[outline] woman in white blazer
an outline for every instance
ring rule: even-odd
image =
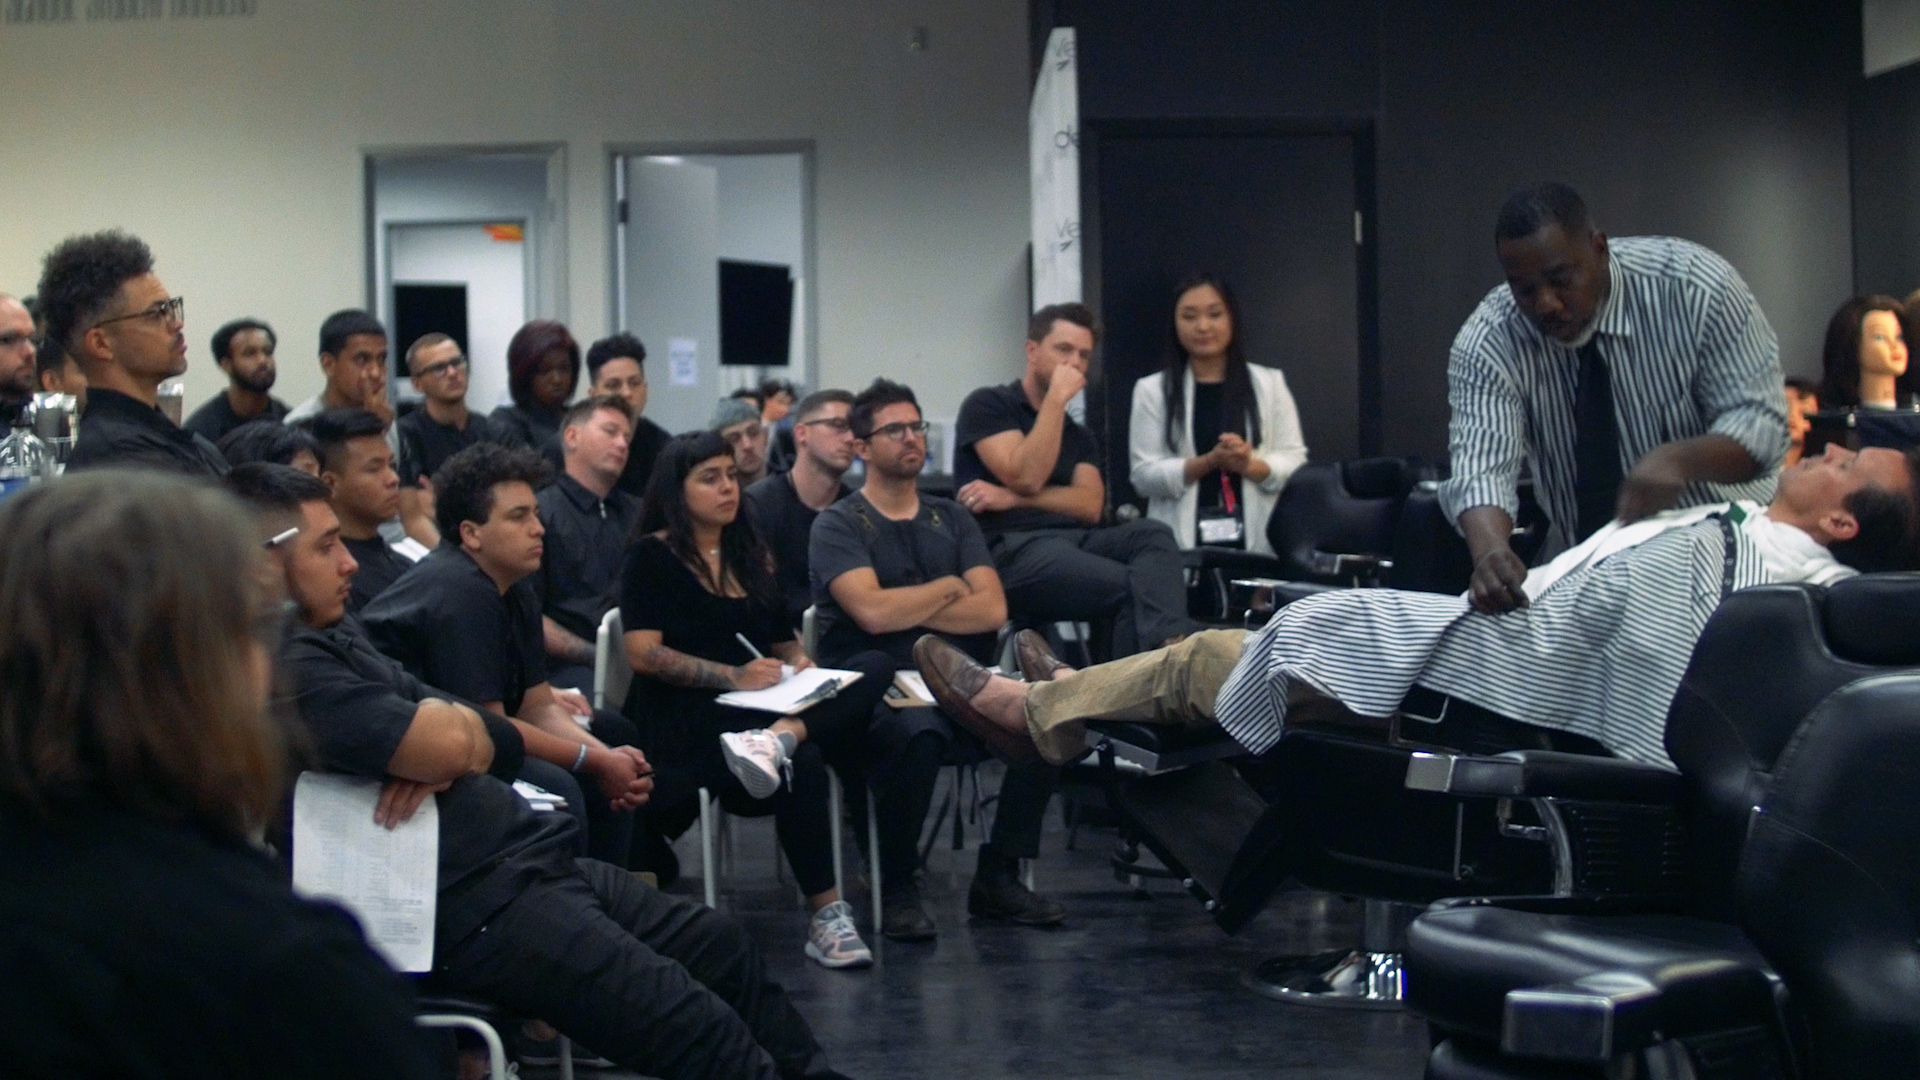
[[[1131,485],[1149,500],[1148,516],[1172,527],[1183,549],[1205,544],[1273,554],[1266,535],[1268,518],[1287,478],[1308,459],[1295,405],[1280,369],[1247,363],[1238,332],[1238,308],[1231,288],[1219,278],[1203,275],[1183,282],[1175,297],[1173,328],[1177,346],[1163,371],[1140,379],[1134,387],[1130,428]]]

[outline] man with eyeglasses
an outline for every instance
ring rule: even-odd
[[[248,317],[224,324],[212,337],[211,349],[216,362],[229,379],[229,386],[195,410],[182,426],[217,444],[227,433],[252,420],[283,420],[290,407],[268,394],[278,377],[275,359],[277,336],[268,324]]]
[[[768,475],[768,450],[769,432],[761,417],[761,412],[757,402],[735,397],[719,400],[708,429],[721,435],[733,449],[741,488],[750,486]]]
[[[395,424],[398,439],[397,466],[400,482],[400,512],[408,535],[430,549],[440,540],[434,521],[434,505],[430,478],[448,458],[479,441],[507,442],[510,436],[489,419],[468,409],[465,398],[469,384],[470,362],[457,342],[444,333],[432,332],[417,339],[405,354],[412,387],[425,398],[421,407],[401,417]]]
[[[932,632],[977,658],[988,661],[1007,611],[1005,595],[982,533],[971,514],[950,500],[920,493],[916,482],[927,458],[926,426],[911,388],[881,378],[855,398],[849,414],[855,449],[868,465],[862,489],[822,511],[811,532],[809,557],[817,612],[819,661],[830,666],[871,666],[860,657],[881,653],[898,670],[912,670],[914,641]],[[895,940],[922,941],[935,937],[938,930],[919,899],[914,874],[919,864],[918,840],[942,761],[951,761],[957,734],[948,717],[932,707],[894,708],[883,703],[855,758],[875,796],[883,890],[882,933]],[[1019,860],[1038,856],[1043,814],[1060,774],[1049,764],[1010,765],[1001,788],[990,839],[981,846],[967,905],[971,916],[1030,926],[1058,925],[1066,914],[1059,902],[1030,891],[1019,878]],[[823,743],[821,750],[842,774],[844,749]],[[971,739],[962,739],[964,752],[981,753]]]
[[[11,295],[0,293],[0,424],[6,424],[32,395],[36,369],[33,318],[25,305]]]
[[[157,408],[159,383],[183,373],[187,367],[183,299],[171,295],[153,271],[153,253],[140,239],[116,230],[69,238],[46,256],[38,291],[49,342],[59,346],[79,364],[89,383],[88,410],[67,467],[79,469],[107,464],[147,466],[217,477],[228,472],[228,464],[211,441],[176,425]]]
[[[976,516],[990,543],[1015,616],[1029,622],[1112,620],[1112,656],[1119,657],[1175,642],[1196,628],[1187,615],[1183,558],[1172,530],[1148,518],[1102,527],[1106,493],[1094,437],[1067,413],[1068,402],[1083,388],[1097,338],[1095,317],[1085,305],[1070,303],[1043,307],[1029,319],[1024,376],[1011,384],[980,388],[964,400],[957,419],[954,468],[958,501]]]
[[[776,574],[794,630],[799,631],[805,609],[813,603],[807,548],[812,527],[819,513],[851,492],[841,480],[855,459],[854,442],[848,417],[855,397],[845,390],[825,389],[809,395],[799,403],[794,430],[797,457],[787,473],[767,476],[745,490],[746,508],[757,531],[774,555]]]

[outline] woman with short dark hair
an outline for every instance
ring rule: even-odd
[[[282,806],[288,740],[266,708],[283,613],[261,561],[259,526],[229,495],[179,477],[105,470],[67,478],[0,503],[0,1019],[7,1074],[32,1076],[406,1077],[431,1075],[411,1023],[411,991],[369,949],[356,922],[338,907],[295,899],[276,864],[250,843]]]

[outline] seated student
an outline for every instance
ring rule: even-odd
[[[1148,516],[1173,528],[1181,547],[1220,546],[1273,555],[1266,525],[1287,478],[1308,459],[1294,402],[1280,368],[1252,364],[1246,359],[1237,301],[1226,281],[1207,274],[1183,281],[1175,293],[1170,351],[1164,369],[1134,383],[1129,431],[1132,485],[1148,502]]]
[[[508,440],[550,455],[553,445],[558,442],[560,420],[578,384],[581,357],[579,346],[563,324],[552,320],[533,320],[519,328],[508,345],[509,391],[513,404],[497,407],[489,417],[505,431]]]
[[[1789,446],[1783,461],[1783,467],[1790,467],[1798,463],[1804,454],[1806,437],[1812,426],[1808,416],[1820,410],[1818,387],[1812,380],[1798,376],[1786,376],[1784,380]]]
[[[244,495],[263,511],[269,536],[297,526],[297,535],[274,546],[299,622],[286,652],[296,710],[308,729],[322,769],[384,780],[383,823],[403,822],[430,796],[438,805],[441,832],[435,936],[435,971],[454,991],[480,995],[519,1015],[543,1018],[621,1065],[661,1077],[835,1077],[807,1026],[777,985],[767,981],[759,951],[739,923],[688,899],[664,895],[606,862],[574,858],[571,818],[536,812],[508,786],[524,754],[553,737],[421,682],[374,648],[342,603],[353,560],[341,545],[325,487],[282,469],[247,477]],[[336,1047],[365,1052],[335,1019],[361,999],[342,994],[311,1012],[325,1016]],[[621,798],[644,802],[651,778],[630,773]],[[147,902],[114,874],[115,895]],[[205,1039],[183,1039],[177,1026],[166,1037],[188,1047]],[[306,974],[273,985],[302,985]],[[342,1064],[335,1075],[365,1073]]]
[[[577,691],[556,689],[549,683],[537,596],[529,579],[540,567],[543,533],[533,491],[547,480],[546,464],[531,449],[482,442],[452,456],[435,476],[436,510],[444,542],[368,603],[360,615],[375,646],[401,663],[414,677],[555,736],[544,748],[530,744],[525,780],[567,797],[570,811],[584,813],[589,854],[625,865],[634,824],[630,810],[616,805],[638,769],[632,727],[615,713],[595,710]],[[587,785],[574,783],[568,774],[579,774],[597,783],[602,798],[585,798]],[[575,716],[591,718],[592,731],[582,727]]]
[[[320,461],[319,479],[331,489],[331,506],[340,522],[341,540],[359,566],[352,580],[347,610],[355,614],[428,554],[428,549],[406,535],[396,543],[390,542],[380,533],[380,526],[396,514],[401,494],[392,452],[386,440],[387,425],[379,417],[363,409],[343,408],[323,411],[305,424],[318,446]]]
[[[836,667],[876,650],[901,667],[910,666],[913,640],[931,630],[982,660],[991,657],[998,629],[1006,622],[1005,598],[984,541],[971,515],[950,500],[920,493],[916,482],[925,462],[925,425],[911,389],[883,378],[856,397],[851,417],[858,452],[868,465],[862,490],[822,511],[812,530],[810,549],[822,662]],[[937,932],[913,885],[919,862],[917,844],[940,766],[956,733],[937,709],[882,706],[890,715],[876,722],[866,749],[878,816],[884,893],[883,934],[900,940],[929,940]],[[1043,813],[1058,782],[1058,769],[1030,764],[1010,766],[1000,791],[991,837],[981,848],[967,903],[970,915],[1032,926],[1056,925],[1065,919],[1063,906],[1026,888],[1019,879],[1019,859],[1038,857]]]
[[[120,231],[68,238],[46,256],[37,296],[49,340],[78,363],[89,382],[88,412],[66,466],[72,471],[108,464],[147,466],[211,477],[223,476],[229,466],[210,440],[177,425],[158,408],[159,384],[186,371],[184,301],[171,295],[153,271],[153,254],[144,242]]]
[[[1511,612],[1484,615],[1464,597],[1381,589],[1336,590],[1294,601],[1259,632],[1206,631],[1167,649],[1025,685],[992,675],[936,638],[922,638],[914,656],[941,703],[1009,760],[1070,760],[1085,751],[1084,720],[1105,719],[1196,725],[1216,722],[1248,751],[1261,753],[1278,743],[1291,710],[1352,718],[1388,718],[1416,686],[1538,729],[1568,731],[1597,741],[1618,757],[1672,767],[1663,745],[1665,716],[1701,630],[1721,598],[1734,589],[1770,582],[1828,583],[1861,571],[1920,569],[1920,450],[1865,449],[1857,454],[1830,444],[1826,453],[1782,472],[1773,503],[1720,503],[1666,512],[1629,525],[1616,520],[1548,564],[1530,571]]]
[[[1144,519],[1101,528],[1106,493],[1093,437],[1065,411],[1082,387],[1096,340],[1093,314],[1081,304],[1042,307],[1029,324],[1024,377],[1012,384],[977,389],[963,402],[956,425],[955,477],[959,502],[976,516],[992,550],[1014,615],[1030,621],[1113,620],[1112,652],[1118,657],[1161,645],[1190,631],[1182,558],[1172,531],[1163,523]]]
[[[807,396],[796,411],[796,456],[788,472],[770,475],[745,489],[746,507],[756,531],[773,555],[776,578],[784,598],[786,612],[794,628],[799,631],[805,610],[814,603],[808,568],[808,544],[813,523],[822,510],[850,493],[842,479],[856,456],[848,415],[855,399],[845,390],[826,389]]]
[[[286,465],[315,476],[320,472],[319,447],[305,424],[291,426],[272,420],[259,420],[243,424],[229,432],[219,440],[218,450],[230,466],[259,462]]]
[[[278,340],[270,326],[255,319],[238,319],[222,325],[211,338],[211,352],[217,364],[229,379],[229,385],[189,415],[183,427],[217,443],[229,432],[247,422],[257,420],[282,421],[290,407],[269,395],[277,376],[274,355]]]
[[[412,1032],[412,990],[371,951],[355,921],[338,907],[295,898],[282,870],[248,840],[282,808],[286,739],[266,710],[279,620],[257,523],[225,494],[185,479],[105,470],[29,490],[0,504],[0,659],[8,673],[0,690],[0,744],[8,747],[0,778],[0,1013],[6,1034],[0,1074],[25,1077],[428,1077],[436,1075]]]
[[[636,500],[643,496],[658,452],[671,436],[667,431],[644,415],[648,400],[648,386],[642,365],[646,355],[644,345],[631,334],[618,333],[593,343],[586,355],[590,392],[597,396],[616,396],[627,402],[633,427],[627,462],[617,485]]]
[[[75,397],[77,411],[84,412],[87,398],[87,382],[78,365],[66,351],[48,343],[43,343],[36,354],[35,365],[39,388],[43,392],[69,395]]]
[[[738,465],[739,479],[743,488],[751,485],[769,475],[768,432],[766,425],[760,420],[760,407],[756,398],[740,396],[749,391],[739,391],[733,396],[719,400],[707,430],[718,434],[730,445]]]
[[[408,348],[405,361],[413,388],[425,398],[421,407],[396,420],[398,444],[397,465],[400,487],[400,514],[409,535],[430,549],[440,541],[433,519],[433,501],[428,479],[451,455],[481,440],[510,441],[488,418],[471,412],[466,403],[470,364],[457,342],[442,332],[423,335]]]
[[[762,381],[757,390],[761,404],[761,417],[769,433],[769,469],[775,473],[783,472],[791,467],[796,455],[793,408],[799,396],[794,382],[777,378],[770,378]]]
[[[325,381],[322,391],[290,409],[283,420],[288,424],[298,424],[328,409],[351,407],[367,409],[389,424],[387,442],[398,453],[397,432],[391,425],[395,415],[388,399],[388,376],[389,342],[384,325],[368,311],[347,308],[330,315],[320,327],[318,359]]]
[[[631,545],[622,577],[621,608],[627,656],[637,674],[629,702],[630,714],[653,727],[650,749],[660,772],[656,811],[668,836],[693,819],[696,789],[706,786],[732,814],[773,813],[780,842],[812,912],[805,952],[828,968],[867,965],[872,960],[834,883],[826,766],[810,732],[866,724],[893,676],[892,666],[864,672],[861,680],[801,714],[766,724],[772,714],[723,705],[714,700],[724,691],[764,689],[782,681],[782,663],[801,669],[812,665],[786,618],[765,547],[739,512],[740,491],[730,447],[718,434],[703,432],[675,437],[663,450],[643,504],[642,535]]]
[[[563,471],[537,494],[540,520],[545,529],[543,558],[534,585],[541,607],[545,649],[549,659],[549,681],[560,686],[591,688],[599,623],[615,605],[628,537],[639,517],[639,500],[616,488],[629,455],[629,412],[624,398],[597,395],[570,406],[562,422]]]

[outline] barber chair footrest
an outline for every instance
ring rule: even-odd
[[[1396,1010],[1402,1008],[1404,985],[1401,953],[1356,950],[1339,950],[1315,955],[1274,957],[1260,963],[1242,979],[1250,989],[1276,1000],[1310,1006],[1370,1010]]]

